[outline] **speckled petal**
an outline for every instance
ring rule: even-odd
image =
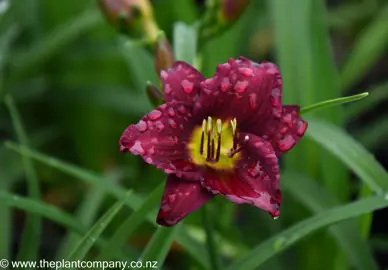
[[[120,139],[120,151],[142,156],[145,162],[152,164],[161,169],[168,174],[173,174],[193,180],[199,180],[200,174],[195,167],[188,160],[186,148],[187,139],[191,133],[192,128],[190,111],[192,107],[179,103],[167,103],[158,107],[146,115],[135,125],[131,125],[125,130]]]
[[[248,131],[252,125],[261,126],[265,125],[268,120],[281,117],[282,107],[281,97],[282,95],[282,82],[279,70],[276,65],[269,63],[256,63],[242,57],[236,60],[231,59],[226,63],[218,65],[216,73],[211,78],[201,82],[201,94],[194,106],[194,115],[199,115],[199,118],[204,118],[209,115],[223,119],[236,118],[240,129]]]
[[[275,150],[277,155],[279,156],[291,150],[299,141],[303,136],[308,126],[307,122],[300,118],[299,113],[300,109],[299,106],[283,106],[282,118],[274,120],[267,126],[263,136],[263,138],[269,140]]]
[[[223,195],[235,203],[242,204],[250,204],[270,213],[273,217],[277,217],[280,213],[279,209],[281,202],[281,193],[279,189],[279,177],[280,179],[278,160],[270,143],[252,134],[242,134],[241,144],[244,146],[243,157],[240,162],[234,173],[227,174],[207,173],[201,183],[206,188],[214,194],[219,194]]]
[[[187,63],[180,61],[174,63],[172,68],[166,71],[161,71],[161,74],[160,74],[163,86],[164,97],[166,102],[184,102],[192,105],[198,96],[200,89],[200,82],[206,78],[202,74],[193,67]]]
[[[157,224],[164,226],[171,226],[176,224],[186,216],[190,213],[198,209],[209,200],[214,196],[201,186],[199,182],[182,181],[182,180],[173,175],[169,175],[167,181],[160,208],[157,218]]]

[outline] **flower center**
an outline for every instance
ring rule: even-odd
[[[238,158],[239,160],[241,148],[238,148],[237,139],[237,123],[236,119],[223,122],[219,119],[216,120],[209,117],[203,120],[201,127],[196,127],[193,131],[192,137],[188,145],[190,155],[193,162],[197,165],[204,165],[216,169],[233,169]]]

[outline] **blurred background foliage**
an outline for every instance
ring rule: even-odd
[[[218,268],[244,269],[388,269],[388,226],[387,211],[374,209],[386,207],[388,203],[382,192],[388,189],[388,140],[387,100],[388,96],[388,4],[385,0],[263,0],[251,1],[237,21],[237,5],[220,21],[218,1],[170,0],[155,0],[150,2],[153,16],[136,23],[136,31],[121,35],[117,29],[125,30],[126,23],[113,27],[106,21],[96,1],[0,0],[0,135],[3,142],[0,147],[0,257],[27,260],[41,258],[49,259],[128,260],[146,259],[159,261],[159,269],[203,269]],[[310,123],[306,138],[281,161],[284,199],[281,218],[273,221],[268,214],[249,206],[237,206],[220,197],[209,205],[210,216],[217,216],[212,225],[216,252],[206,249],[206,233],[203,227],[201,211],[197,211],[173,229],[155,228],[155,218],[166,176],[137,157],[119,155],[118,140],[123,130],[153,107],[148,100],[146,90],[147,80],[159,86],[158,75],[154,68],[154,42],[160,28],[173,46],[176,59],[188,59],[196,52],[195,62],[209,78],[215,71],[216,65],[241,55],[256,61],[270,60],[278,64],[282,72],[285,104],[298,104],[304,107],[320,101],[368,91],[371,96],[358,102],[323,110],[306,115]],[[146,5],[149,1],[135,0]]]

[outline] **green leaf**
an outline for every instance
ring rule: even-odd
[[[18,260],[24,261],[27,260],[37,260],[38,250],[40,243],[41,222],[39,217],[33,214],[28,214],[26,220],[19,251],[18,256]],[[39,200],[40,196],[39,184],[35,169],[31,158],[23,155],[23,161],[27,180],[28,194],[31,198]],[[17,109],[13,99],[8,93],[5,97],[5,103],[10,113],[14,127],[16,131],[19,140],[22,144],[27,145],[29,144],[26,133],[24,129],[20,115]]]
[[[119,199],[126,195],[125,190],[108,181],[108,180],[102,177],[97,174],[70,164],[64,162],[52,157],[47,156],[29,149],[23,146],[19,146],[9,141],[4,143],[5,147],[19,153],[30,157],[42,163],[55,168],[74,177],[91,184],[98,186],[103,189],[108,193]],[[207,268],[207,254],[203,245],[193,240],[184,230],[177,232],[176,241],[183,246],[190,256],[200,263],[205,268]],[[137,198],[134,193],[125,203],[126,205],[135,210],[139,208],[141,202],[140,198]],[[155,216],[147,215],[147,221],[156,227]]]
[[[364,93],[358,94],[351,96],[338,98],[320,102],[309,106],[307,106],[301,109],[300,114],[303,114],[321,109],[325,109],[330,107],[347,103],[355,101],[363,98],[368,96],[370,94],[366,92]]]
[[[304,237],[317,230],[350,218],[356,217],[366,213],[374,211],[383,208],[388,207],[388,194],[381,194],[364,199],[328,210],[324,211],[285,230],[252,249],[248,254],[231,265],[228,270],[242,269],[247,270],[252,270],[256,269],[266,261],[274,256],[279,254]]]
[[[357,174],[358,177],[362,180],[375,192],[380,193],[385,190],[388,190],[388,174],[384,169],[367,150],[344,131],[340,129],[340,128],[326,122],[315,119],[311,119],[308,121],[309,125],[307,131],[307,136],[315,141],[338,158]]]
[[[374,16],[374,20],[360,33],[347,60],[344,64],[342,69],[341,76],[343,88],[346,89],[353,85],[358,80],[362,78],[365,74],[384,53],[388,42],[388,5],[384,6],[378,14]]]
[[[67,258],[68,261],[82,260],[93,245],[100,236],[105,229],[116,215],[122,207],[127,199],[131,196],[132,192],[131,190],[127,192],[126,196],[112,206],[94,225],[84,236],[78,244],[73,251]]]
[[[378,269],[376,264],[373,259],[370,249],[359,233],[358,224],[353,220],[349,220],[336,225],[330,226],[329,231],[330,233],[341,247],[345,254],[350,264],[356,269],[362,270],[367,269]],[[284,191],[290,192],[293,197],[316,214],[328,209],[333,208],[340,205],[340,202],[314,181],[308,179],[303,175],[291,173],[283,173],[282,175],[283,179],[282,184]]]
[[[187,25],[181,22],[174,23],[173,42],[173,48],[174,52],[175,60],[179,60],[184,61],[192,65],[194,64],[195,57],[197,49],[197,31],[196,27]]]
[[[173,227],[161,227],[163,226],[158,227],[156,231],[153,235],[151,239],[144,250],[139,260],[146,261],[156,261],[158,265],[157,264],[157,269],[161,269],[168,252],[173,241],[176,233],[182,226],[182,224],[178,224]]]
[[[147,216],[160,202],[161,196],[164,189],[165,183],[163,183],[153,190],[148,196],[134,212],[126,219],[122,223],[119,227],[110,238],[108,242],[105,246],[101,251],[98,258],[100,260],[107,260],[111,258],[114,253],[124,245],[139,226],[145,221]]]

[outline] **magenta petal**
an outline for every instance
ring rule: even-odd
[[[202,183],[207,189],[215,194],[219,194],[223,195],[235,203],[243,204],[251,204],[268,212],[274,217],[279,215],[279,209],[281,202],[281,193],[279,189],[279,177],[280,179],[278,160],[270,143],[258,137],[251,134],[243,134],[244,144],[244,156],[240,162],[234,174],[227,174],[219,175],[210,173],[206,174]]]
[[[194,180],[198,180],[201,175],[196,170],[195,166],[189,163],[186,148],[187,141],[192,129],[190,125],[191,112],[191,107],[178,103],[167,103],[160,106],[146,115],[135,125],[131,125],[125,130],[120,139],[120,152],[130,152],[135,155],[140,155],[147,163],[152,164],[170,174],[176,174],[183,177]]]
[[[266,131],[268,139],[272,144],[278,156],[282,155],[292,149],[299,141],[303,136],[308,126],[307,122],[300,118],[299,113],[300,109],[299,106],[284,106],[283,109],[282,117],[276,121],[273,121]]]
[[[213,77],[202,82],[201,85],[202,90],[198,99],[194,107],[194,114],[200,118],[204,118],[209,115],[223,119],[228,119],[236,118],[240,129],[249,131],[252,126],[264,126],[269,119],[281,117],[282,107],[281,97],[282,93],[282,82],[279,70],[273,63],[263,63],[259,64],[241,57],[237,60],[231,59],[225,64],[218,65],[217,70]]]
[[[157,224],[164,226],[171,226],[176,224],[186,216],[190,213],[198,209],[209,200],[214,196],[203,188],[199,182],[181,181],[183,180],[173,175],[169,175],[167,181],[160,208],[157,218]]]
[[[206,78],[203,75],[193,67],[186,63],[181,61],[177,61],[179,62],[175,62],[172,68],[166,71],[161,71],[161,78],[163,86],[164,97],[166,102],[183,102],[189,104],[193,104],[199,93],[200,89],[200,82]]]

